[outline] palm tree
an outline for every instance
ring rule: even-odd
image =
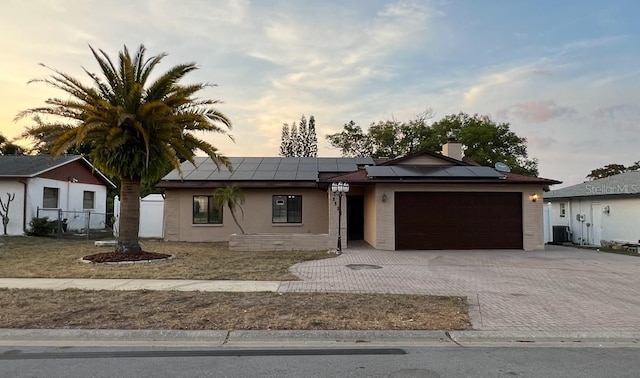
[[[233,219],[236,224],[240,230],[242,234],[246,234],[239,223],[236,217],[235,212],[236,208],[240,208],[244,216],[243,210],[241,206],[245,202],[245,198],[240,188],[235,185],[218,188],[214,191],[214,206],[220,211],[222,211],[225,205],[229,208]]]
[[[179,64],[162,73],[153,81],[149,80],[153,70],[167,54],[163,53],[149,58],[145,57],[146,48],[141,45],[133,58],[125,45],[116,66],[104,51],[89,47],[100,68],[101,76],[85,70],[91,80],[91,85],[85,85],[75,78],[58,70],[52,69],[53,73],[46,78],[31,81],[44,83],[65,92],[65,97],[46,99],[46,106],[29,109],[19,113],[15,119],[31,116],[37,117],[36,125],[26,129],[23,136],[50,143],[50,153],[55,157],[82,145],[91,146],[89,157],[95,167],[107,174],[120,179],[121,208],[120,229],[116,251],[123,253],[138,253],[143,252],[138,242],[139,220],[139,200],[141,181],[157,179],[164,175],[167,161],[180,172],[180,159],[194,163],[194,151],[200,150],[206,153],[218,166],[222,165],[230,169],[230,162],[215,147],[196,136],[194,131],[208,131],[225,134],[232,124],[227,117],[212,107],[218,100],[200,99],[193,96],[213,84],[201,83],[184,85],[179,83],[187,74],[197,69],[195,63]],[[38,116],[52,116],[53,120],[41,120]]]

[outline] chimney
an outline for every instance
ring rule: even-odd
[[[455,138],[449,138],[446,144],[442,145],[442,155],[458,160],[462,160],[463,154],[462,148],[462,144],[458,142]]]

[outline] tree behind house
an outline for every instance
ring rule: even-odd
[[[286,123],[283,124],[281,137],[280,152],[280,156],[287,157],[317,157],[317,138],[315,126],[315,119],[312,114],[307,123],[306,117],[302,114],[299,125],[294,122],[290,125]]]
[[[326,138],[333,147],[340,149],[342,156],[365,156],[394,158],[423,150],[439,152],[443,144],[453,137],[465,147],[464,156],[482,165],[492,167],[498,162],[503,162],[511,167],[512,172],[536,176],[538,175],[537,160],[528,158],[526,139],[518,136],[510,130],[508,123],[496,123],[487,116],[477,115],[472,116],[462,113],[449,115],[431,125],[426,124],[430,113],[427,113],[405,123],[395,120],[382,121],[371,124],[366,132],[352,120],[343,126],[342,132],[327,135]]]

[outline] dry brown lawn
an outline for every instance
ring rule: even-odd
[[[81,240],[63,240],[51,238],[25,237],[0,237],[0,243],[4,244],[0,249],[0,277],[13,278],[119,278],[142,279],[192,279],[215,280],[298,280],[288,271],[289,267],[299,262],[337,256],[326,251],[304,252],[230,252],[226,243],[199,243],[167,242],[155,240],[144,240],[140,243],[145,251],[172,254],[177,257],[173,260],[147,264],[113,265],[90,264],[79,262],[82,257],[95,253],[111,251],[113,247],[95,247],[93,241]]]
[[[299,293],[219,293],[163,291],[95,291],[67,290],[61,291],[0,289],[0,328],[81,328],[104,329],[201,329],[224,330],[238,329],[359,330],[446,330],[470,329],[467,305],[465,298],[411,295],[379,294]],[[0,277],[85,278],[209,279],[234,280],[297,280],[287,269],[297,262],[336,256],[325,252],[284,252],[272,253],[230,252],[226,243],[180,243],[146,240],[141,243],[145,251],[173,254],[177,256],[174,260],[153,264],[109,265],[87,264],[79,261],[82,256],[109,250],[111,247],[95,247],[92,241],[64,240],[29,237],[0,237]]]
[[[470,328],[466,302],[463,298],[410,295],[370,294],[284,293],[230,293],[141,291],[137,292],[64,290],[60,291],[0,289],[0,328],[60,328],[115,329],[256,330],[278,329],[283,330],[462,330]]]

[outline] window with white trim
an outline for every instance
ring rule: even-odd
[[[565,217],[566,215],[566,203],[560,203],[559,206],[559,217]]]
[[[91,191],[84,191],[83,194],[83,209],[94,209],[95,207],[95,192]]]
[[[59,188],[44,187],[43,192],[43,208],[48,208],[53,209],[58,208]]]

